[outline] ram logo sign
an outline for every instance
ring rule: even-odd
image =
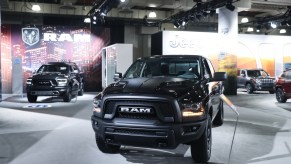
[[[37,44],[39,41],[39,29],[37,28],[22,28],[22,41],[28,45],[32,46],[33,45]]]
[[[146,113],[148,114],[153,113],[153,109],[148,107],[120,107],[119,110],[119,112],[124,113]]]
[[[43,35],[43,39],[44,41],[61,42],[67,41],[68,42],[90,42],[91,40],[91,35],[89,34],[73,34],[73,35],[65,33],[59,34],[58,35],[55,33],[44,33]]]

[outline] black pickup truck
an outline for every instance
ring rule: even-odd
[[[205,162],[209,160],[211,154],[212,134],[212,123],[219,126],[223,124],[224,113],[223,110],[223,102],[219,97],[223,90],[222,82],[226,77],[225,72],[215,72],[210,61],[202,56],[186,55],[176,55],[170,56],[165,55],[143,58],[139,59],[132,64],[123,77],[121,74],[116,74],[117,82],[109,86],[94,98],[93,105],[92,125],[95,132],[96,142],[99,149],[105,153],[117,153],[121,145],[128,145],[144,147],[161,148],[175,148],[180,144],[186,144],[191,145],[191,150],[192,158],[198,162]]]
[[[29,102],[36,102],[38,96],[57,96],[62,97],[64,102],[70,102],[73,96],[78,96],[76,95],[82,96],[84,91],[83,76],[76,64],[72,62],[50,62],[50,63],[42,65],[33,76],[28,78],[26,82],[26,86],[27,98]]]

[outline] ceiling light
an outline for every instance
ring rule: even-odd
[[[280,31],[281,35],[282,33],[286,33],[286,29],[281,29]]]
[[[173,25],[174,23],[174,28],[179,28],[180,26],[178,22],[174,22]]]
[[[156,12],[152,11],[149,13],[149,17],[152,18],[156,18],[157,17]]]
[[[248,27],[247,31],[249,32],[253,32],[254,31],[253,27]]]
[[[101,16],[105,16],[108,15],[104,12],[101,12],[100,14]]]
[[[33,6],[32,4],[32,10],[35,11],[40,11],[41,9],[39,5],[38,4],[34,4]]]
[[[89,18],[85,18],[84,21],[84,23],[90,23],[91,21],[91,19]]]
[[[125,2],[125,0],[120,0],[120,2]]]
[[[241,23],[247,23],[249,21],[248,18],[245,17],[241,19]]]
[[[277,26],[275,23],[271,22],[271,26],[273,29],[278,27]]]

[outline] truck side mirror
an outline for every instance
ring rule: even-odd
[[[114,74],[114,78],[113,78],[115,82],[120,80],[122,77],[122,73],[121,73],[118,72]]]
[[[214,76],[211,80],[212,81],[223,81],[227,79],[227,74],[224,72],[216,72],[215,71]]]

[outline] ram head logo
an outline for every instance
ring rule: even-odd
[[[26,42],[26,44],[31,46],[37,44],[39,41],[39,29],[37,28],[22,28],[22,39],[25,44]]]

